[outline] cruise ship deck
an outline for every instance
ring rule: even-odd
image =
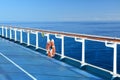
[[[58,80],[56,79],[63,80],[102,80],[101,78],[97,77],[86,72],[69,65],[66,64],[60,61],[53,59],[55,58],[50,58],[40,53],[27,48],[13,42],[0,38],[0,70],[0,80],[32,80]]]
[[[114,39],[110,38],[102,37],[91,36],[67,33],[50,31],[38,30],[25,28],[9,27],[1,27],[0,38],[0,80],[58,80],[56,79],[63,80],[120,80],[120,76],[117,72],[117,66],[116,61],[117,63],[117,59],[116,52],[117,54],[116,47],[117,43],[119,43],[120,41],[119,39]],[[108,47],[112,47],[114,50],[113,55],[114,53],[113,60],[113,71],[109,71],[109,70],[92,65],[85,62],[85,40],[87,39],[101,41],[105,41],[105,45]],[[56,38],[62,39],[61,40],[61,54],[56,53],[54,57],[52,58],[47,56],[46,49],[39,47],[38,42],[39,41],[38,34],[40,32],[42,32],[41,35],[44,31],[44,36],[48,37],[47,38],[46,40],[48,41],[50,36],[48,35],[50,34],[54,34]],[[82,61],[71,58],[64,55],[64,37],[60,35],[62,35],[71,37],[75,37],[75,41],[83,43],[82,44]],[[35,45],[31,45],[30,42],[30,33],[32,33],[36,35],[35,42],[36,42]],[[23,32],[26,32],[27,34],[27,41],[25,42],[23,42],[23,38],[24,36]],[[16,33],[19,32],[19,35]],[[19,39],[18,41],[18,37],[20,37]]]

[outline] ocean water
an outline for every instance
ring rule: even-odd
[[[0,23],[0,25],[4,25],[8,26],[8,25],[20,27],[24,27],[35,28],[49,30],[58,31],[67,32],[83,34],[95,35],[111,37],[118,38],[120,38],[120,22],[18,22],[14,23]],[[113,70],[113,49],[105,46],[105,43],[101,42],[86,40],[85,43],[85,62],[101,67],[111,71]],[[64,42],[65,40],[65,45],[64,43],[65,49],[65,55],[76,59],[81,60],[81,55],[82,51],[81,46],[82,44],[78,42],[75,42],[75,38],[65,37]],[[50,37],[50,39],[54,39],[55,41],[56,51],[57,53],[61,53],[61,40],[56,38],[55,36],[51,34]],[[46,37],[42,37],[40,33],[39,34],[39,46],[43,48],[47,47],[46,46]],[[120,73],[120,45],[117,45],[118,49],[117,47],[117,64],[118,64],[117,68],[119,75]],[[33,34],[30,34],[30,43],[34,45],[35,45],[35,37],[37,37]],[[24,31],[23,33],[24,36],[22,41],[27,42],[27,35]],[[20,40],[20,36],[19,38],[20,33],[18,31],[17,34],[17,39]],[[14,31],[12,31],[13,35],[12,36],[14,39]]]

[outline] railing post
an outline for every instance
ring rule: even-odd
[[[30,44],[30,32],[28,30],[27,35],[27,46],[31,45]]]
[[[49,34],[47,36],[47,42],[49,42],[50,41]]]
[[[22,28],[20,31],[20,43],[23,43],[23,39],[22,32]]]
[[[64,52],[64,36],[62,36],[61,41],[62,39],[62,43],[61,46],[62,44],[61,50],[62,48],[61,59],[63,59],[65,57]]]
[[[64,52],[64,35],[55,35],[55,37],[61,39],[61,52],[62,50],[61,55],[61,59],[63,59],[65,57]]]
[[[36,49],[38,49],[38,32],[36,30]]]
[[[7,26],[6,29],[6,39],[8,37],[7,34],[8,34],[7,30]]]
[[[84,39],[75,38],[75,41],[83,43],[82,44],[82,61],[81,62],[83,66],[85,63],[85,39],[83,38]]]
[[[109,47],[113,48],[113,77],[116,77],[117,73],[117,43],[116,42],[114,43],[109,43],[105,42],[105,44],[108,48]]]
[[[16,31],[18,30],[14,29],[15,33],[15,41],[17,41],[17,32]]]
[[[114,47],[114,56],[113,60],[114,58],[113,65],[113,73],[116,74],[117,74],[117,44],[115,42]]]
[[[83,39],[82,44],[82,62],[84,65],[85,61],[85,39]]]
[[[12,28],[10,26],[10,39],[12,39],[12,30],[11,32]]]
[[[2,37],[4,37],[4,26],[2,26]]]
[[[47,38],[47,42],[49,42],[50,41],[49,37],[49,33],[46,33],[45,35]]]

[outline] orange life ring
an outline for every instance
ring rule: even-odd
[[[47,42],[46,49],[49,57],[54,57],[56,52],[54,41],[53,38],[52,40]]]

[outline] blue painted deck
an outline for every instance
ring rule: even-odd
[[[58,80],[56,79],[63,80],[102,80],[102,79],[86,72],[69,65],[68,65],[64,63],[54,59],[55,58],[50,58],[37,52],[25,47],[15,43],[8,40],[7,40],[0,38],[0,80]]]

